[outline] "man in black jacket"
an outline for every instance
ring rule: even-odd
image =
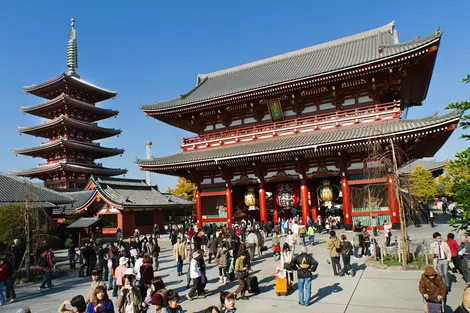
[[[305,245],[301,249],[301,254],[297,255],[291,262],[294,269],[297,270],[299,299],[299,304],[307,307],[310,303],[311,290],[312,272],[316,271],[318,263],[313,257],[308,254],[308,249]]]

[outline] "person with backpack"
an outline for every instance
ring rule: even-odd
[[[308,226],[303,225],[299,225],[299,231],[298,229],[300,239],[302,243],[303,246],[306,246],[307,227]]]
[[[38,262],[38,266],[43,270],[44,276],[41,284],[39,288],[40,292],[41,291],[45,290],[46,285],[48,289],[52,288],[52,273],[54,269],[55,260],[54,255],[52,251],[49,247],[46,247],[44,252],[40,255]]]
[[[301,246],[301,253],[294,258],[291,263],[293,269],[297,271],[298,284],[299,300],[299,304],[307,307],[310,303],[311,291],[311,282],[313,277],[312,272],[315,272],[318,266],[318,262],[314,258],[308,254],[308,250],[307,246]]]
[[[353,247],[350,241],[348,241],[346,235],[343,234],[341,237],[341,255],[343,262],[343,273],[347,276],[349,276],[351,270],[352,272],[352,270],[350,262],[351,255],[353,255]],[[352,277],[355,274],[351,273]]]

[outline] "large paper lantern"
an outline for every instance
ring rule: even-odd
[[[282,183],[277,185],[276,192],[276,201],[279,207],[288,208],[297,207],[299,203],[299,194],[298,185],[297,185],[293,183]]]
[[[332,207],[332,203],[338,199],[339,195],[339,189],[337,186],[331,185],[330,181],[324,179],[323,184],[323,185],[318,188],[318,198],[323,202],[324,206],[331,208]]]
[[[249,209],[250,210],[256,210],[256,198],[255,194],[254,189],[253,187],[249,187],[247,193],[246,191],[244,195],[244,199],[245,205],[247,205]]]

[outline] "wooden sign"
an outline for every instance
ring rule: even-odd
[[[283,117],[283,113],[281,103],[279,98],[275,98],[277,99],[272,99],[268,101],[268,108],[272,121],[280,121],[284,119]]]

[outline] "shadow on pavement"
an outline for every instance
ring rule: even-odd
[[[344,290],[341,288],[339,283],[334,283],[333,285],[324,287],[323,288],[319,288],[316,294],[313,296],[311,304],[318,302],[323,299],[334,293],[340,292]]]

